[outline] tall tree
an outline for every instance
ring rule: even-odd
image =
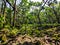
[[[16,0],[14,2],[14,11],[13,22],[13,26],[15,26],[16,20]]]

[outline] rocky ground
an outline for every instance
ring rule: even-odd
[[[60,45],[60,40],[55,40],[50,37],[47,35],[43,37],[31,37],[27,35],[22,35],[24,36],[20,35],[7,41],[6,45]]]
[[[5,40],[6,37],[4,37],[3,39],[6,41],[3,43],[2,44],[3,40],[0,44],[1,45],[60,45],[60,27],[58,27],[57,30],[54,28],[52,28],[52,30],[48,29],[48,30],[45,31],[47,32],[43,31],[45,32],[41,31],[42,35],[43,35],[45,36],[40,37],[27,35],[28,34],[23,35],[19,35],[21,34],[15,36],[9,37],[6,38],[8,38],[9,39]],[[54,29],[55,30],[53,30],[53,29]],[[44,35],[44,34],[45,34],[46,35]]]

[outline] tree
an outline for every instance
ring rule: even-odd
[[[13,26],[15,26],[16,20],[16,0],[14,2],[14,11],[13,22]]]

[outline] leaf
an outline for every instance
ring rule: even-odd
[[[5,34],[2,35],[2,39],[5,43],[7,40],[7,38]]]

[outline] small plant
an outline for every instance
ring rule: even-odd
[[[11,30],[10,33],[11,36],[16,36],[19,32],[19,30],[15,28]]]
[[[7,41],[7,37],[4,33],[2,36],[2,42],[4,45]]]
[[[3,28],[4,21],[4,17],[2,16],[0,16],[0,28]]]

